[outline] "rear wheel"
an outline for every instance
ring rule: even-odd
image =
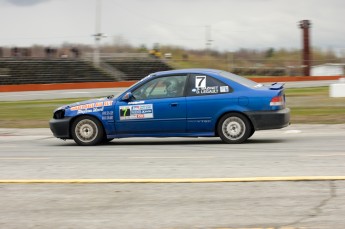
[[[100,144],[103,139],[104,135],[104,133],[102,125],[99,120],[94,117],[90,116],[82,116],[80,117],[79,117],[73,122],[72,127],[71,133],[74,140],[78,145],[88,146]]]
[[[252,130],[251,125],[249,121],[244,115],[236,113],[230,113],[225,115],[219,120],[218,127],[217,126],[218,133],[221,139],[226,143],[234,144],[241,143],[247,140],[252,133],[255,133]]]

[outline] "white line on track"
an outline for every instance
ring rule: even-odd
[[[312,181],[328,181],[345,180],[345,176],[297,176],[295,177],[256,177],[234,178],[180,178],[142,179],[30,179],[0,180],[0,184],[23,184],[48,183],[71,184],[75,183],[86,184],[116,183],[203,183],[236,182],[288,182],[305,181],[303,182]]]
[[[303,157],[334,157],[341,156],[345,156],[345,153],[341,154],[327,154],[313,155],[303,155]]]
[[[209,159],[216,158],[211,156],[209,157],[128,157],[128,159]]]
[[[287,134],[298,134],[302,132],[301,130],[288,130],[283,133]]]
[[[0,160],[46,160],[50,158],[31,158],[25,157],[27,158],[22,157],[24,158],[18,157],[0,157]]]

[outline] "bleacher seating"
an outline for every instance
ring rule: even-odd
[[[237,68],[233,68],[231,72],[235,74],[249,76],[254,76],[258,75],[265,76],[282,76],[286,75],[286,69],[284,68],[280,68],[274,67],[270,68],[258,67],[235,67]]]
[[[109,82],[118,80],[118,77],[110,74],[106,71],[96,67],[91,62],[83,60],[61,59],[0,59],[0,85],[29,84],[65,83],[80,82]],[[169,66],[159,60],[158,61],[150,58],[137,60],[136,59],[128,60],[106,60],[105,62],[117,70],[121,75],[121,80],[138,80],[153,72],[168,70],[172,69]]]
[[[114,60],[108,59],[110,60],[105,60],[105,62],[125,74],[124,80],[139,80],[150,74],[155,72],[162,71],[171,70],[172,68],[170,66],[158,59],[154,59],[150,58],[148,59],[144,59],[122,60]]]
[[[40,59],[33,59],[29,60],[21,59],[16,60],[12,59],[8,59],[4,60],[0,60],[0,85],[21,84],[34,84],[57,83],[86,82],[106,82],[115,81],[112,77],[108,75],[101,70],[96,68],[90,63],[80,60],[64,60],[58,59],[54,60]]]

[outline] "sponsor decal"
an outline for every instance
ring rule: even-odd
[[[113,115],[113,111],[103,111],[102,114],[102,120],[113,120],[114,119]]]
[[[197,88],[196,89],[196,94],[217,94],[218,92],[218,86],[211,86],[213,87]]]
[[[189,123],[203,123],[201,124],[211,123],[211,120],[188,120]]]
[[[120,116],[120,120],[135,119],[140,119],[153,118],[153,104],[147,104],[143,105],[138,105],[120,106],[119,108]]]
[[[143,104],[146,102],[144,101],[137,101],[133,102],[129,102],[128,104],[130,105],[135,104]]]
[[[77,114],[85,114],[93,112],[93,110],[91,109],[85,109],[83,110],[77,110]]]
[[[70,108],[71,111],[75,111],[84,110],[86,113],[99,111],[103,111],[104,107],[111,106],[112,106],[113,102],[114,101],[105,101],[103,102],[98,102],[92,103],[81,105],[74,106]],[[90,110],[91,108],[91,112]]]
[[[144,110],[151,109],[152,111],[152,106],[154,105],[150,104],[145,104],[147,105],[142,105],[132,106],[133,108],[133,110]]]
[[[221,93],[225,93],[229,92],[229,87],[227,86],[220,86],[220,91]]]

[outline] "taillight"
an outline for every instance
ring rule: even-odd
[[[270,106],[284,106],[285,103],[284,98],[283,96],[275,96],[277,97],[273,97],[270,103]]]

